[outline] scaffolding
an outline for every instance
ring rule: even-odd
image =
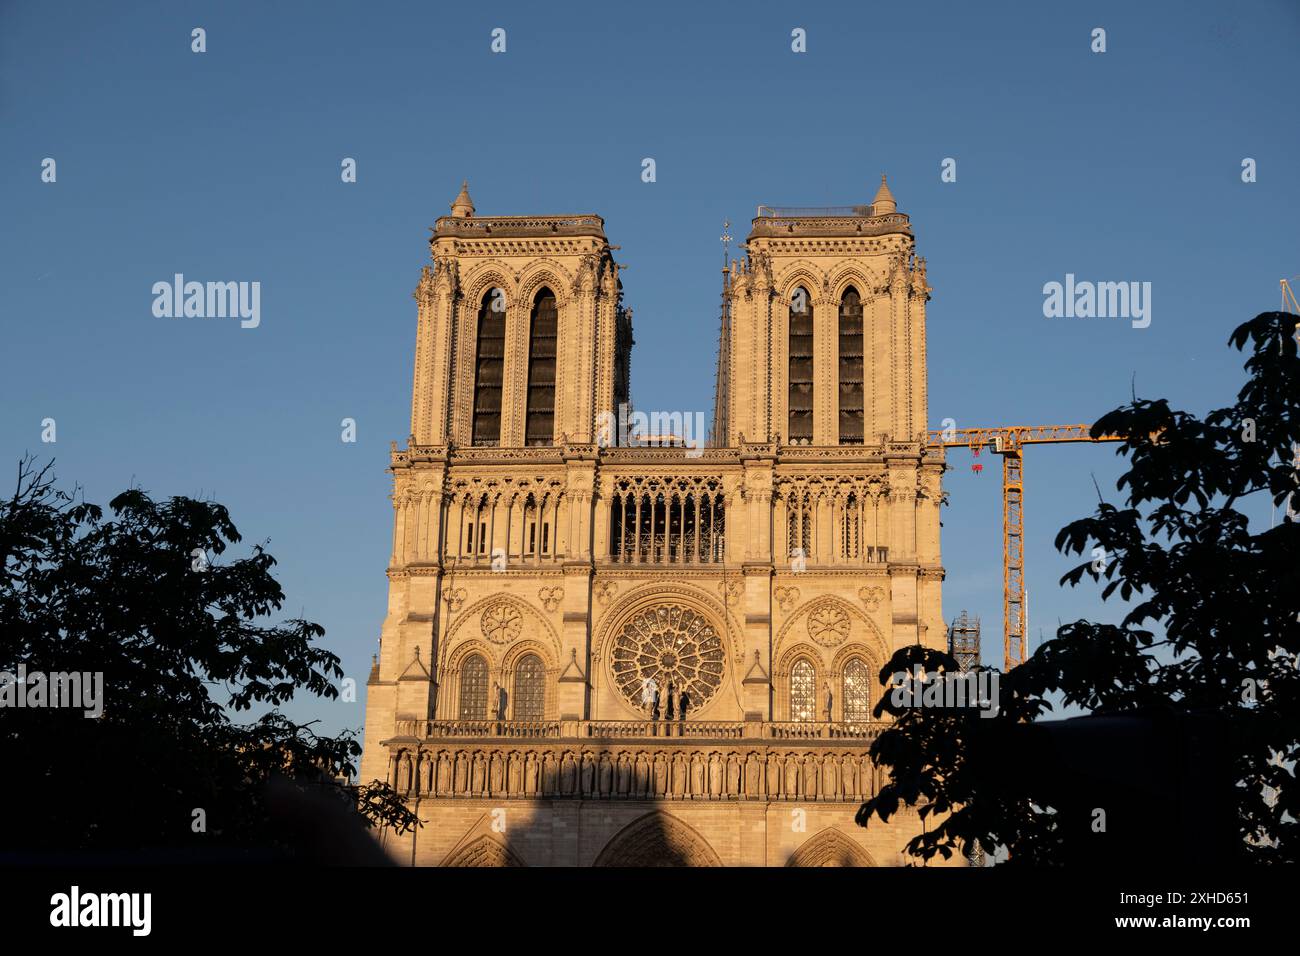
[[[976,616],[972,620],[964,608],[959,617],[954,619],[948,630],[948,648],[950,655],[955,658],[962,673],[966,673],[977,669],[981,663],[980,639],[981,633],[980,617]],[[977,846],[967,853],[968,864],[972,867],[984,867],[986,863],[984,851]]]
[[[958,618],[954,619],[948,630],[948,644],[949,652],[957,661],[962,673],[970,672],[981,664],[980,642],[981,638],[981,626],[979,617],[970,619],[966,610],[963,610]]]

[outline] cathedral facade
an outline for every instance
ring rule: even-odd
[[[883,180],[872,204],[832,209],[758,209],[741,258],[724,269],[715,404],[709,443],[686,448],[681,436],[631,435],[611,424],[629,404],[633,321],[600,216],[478,216],[466,187],[432,230],[432,261],[420,277],[410,439],[391,453],[394,517],[388,608],[367,695],[362,780],[387,779],[405,796],[425,826],[384,843],[396,860],[420,865],[897,865],[922,823],[912,811],[860,829],[853,813],[882,781],[867,752],[881,726],[870,714],[883,691],[876,675],[897,648],[916,643],[944,647],[939,529],[943,452],[926,446],[926,273],[909,225]]]

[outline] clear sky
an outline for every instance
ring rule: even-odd
[[[164,2],[0,3],[0,386],[0,447],[11,464],[25,451],[57,456],[59,476],[102,504],[133,481],[156,495],[211,496],[229,507],[247,542],[269,540],[292,612],[320,622],[349,674],[364,684],[384,612],[391,531],[387,443],[407,436],[416,313],[411,294],[428,253],[428,231],[467,176],[479,214],[600,213],[624,263],[626,300],[636,310],[632,392],[638,408],[711,411],[723,219],[743,241],[756,206],[869,203],[883,171],[912,222],[934,291],[929,308],[930,427],[1090,422],[1137,391],[1198,412],[1228,402],[1241,383],[1240,356],[1224,346],[1235,324],[1279,304],[1278,279],[1299,274],[1296,87],[1300,3],[1271,2],[544,4]],[[1056,583],[1071,563],[1051,549],[1055,531],[1096,504],[1093,475],[1111,501],[1121,465],[1105,445],[1031,448],[1025,462],[1031,636],[1081,616],[1117,619],[1091,586],[1068,592]],[[1000,463],[952,454],[943,542],[947,618],[965,608],[985,619],[985,661],[1001,659]],[[179,272],[194,280],[261,282],[261,323],[154,317],[152,285]],[[1151,322],[1043,317],[1043,286],[1070,273],[1080,280],[1151,282]],[[312,704],[288,712],[321,715],[326,729],[362,725],[362,704]],[[357,442],[340,442],[342,418],[356,419]],[[57,443],[41,443],[42,419],[57,420]],[[357,160],[357,183],[340,181],[343,158]],[[191,52],[192,28],[206,29],[207,52]],[[1258,182],[1242,183],[1242,159],[1256,160]],[[956,159],[957,182],[940,182],[943,159]],[[792,52],[792,29],[806,29],[807,53]],[[491,31],[506,30],[506,53],[491,53]],[[655,158],[657,182],[641,182],[643,158]],[[44,158],[57,160],[57,182],[41,182]],[[1090,51],[1095,27],[1106,30],[1106,53]]]

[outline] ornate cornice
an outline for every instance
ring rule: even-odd
[[[805,237],[850,238],[881,236],[891,234],[899,234],[911,237],[910,218],[905,214],[893,213],[879,216],[787,216],[754,218],[747,242],[760,238],[777,238],[800,239]]]
[[[434,238],[449,238],[491,240],[523,238],[590,237],[605,239],[603,218],[593,213],[573,216],[549,216],[439,217],[432,229]]]
[[[483,465],[532,463],[557,465],[570,461],[596,461],[607,467],[613,465],[671,466],[675,469],[707,469],[722,464],[743,464],[758,461],[772,461],[778,466],[789,463],[822,462],[841,462],[847,464],[882,464],[889,460],[922,458],[922,445],[918,442],[889,442],[884,444],[843,446],[779,445],[773,443],[744,443],[737,447],[704,448],[696,456],[688,455],[689,449],[673,447],[601,447],[583,443],[565,443],[549,446],[505,447],[458,447],[451,445],[409,445],[401,450],[394,441],[390,453],[392,466],[404,466],[418,463]],[[925,448],[924,457],[927,464],[943,464],[943,448]]]

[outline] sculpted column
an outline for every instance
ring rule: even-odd
[[[401,531],[402,527],[402,497],[394,478],[394,490],[390,496],[390,500],[393,507],[393,524],[392,545],[389,566],[396,567],[401,559],[403,543]]]
[[[616,269],[612,259],[604,259],[599,268],[598,293],[595,304],[595,327],[594,351],[596,358],[593,382],[594,395],[593,420],[606,411],[617,416],[617,410],[614,406],[614,366],[613,359],[616,337],[615,330],[617,291]],[[599,441],[599,430],[590,437],[591,441]]]
[[[733,335],[732,351],[734,370],[745,370],[747,374],[733,376],[732,383],[736,396],[732,428],[752,442],[771,441],[773,429],[769,412],[774,406],[785,409],[784,398],[777,404],[774,394],[774,361],[786,355],[785,344],[779,342],[778,328],[784,328],[784,322],[773,322],[773,291],[770,258],[766,252],[756,251],[751,255],[753,266],[745,292],[741,319],[732,326],[742,333]],[[783,420],[778,429],[784,435],[785,425]]]
[[[927,283],[925,258],[917,258],[911,277],[910,302],[913,341],[912,432],[923,436],[928,428],[926,310],[930,289]]]
[[[904,254],[900,253],[892,260],[889,287],[891,346],[891,399],[890,438],[896,441],[908,441],[914,438],[910,430],[908,409],[910,396],[908,373],[913,359],[907,346],[909,335],[908,299],[910,294],[910,278],[907,268]]]
[[[747,533],[747,545],[743,570],[744,649],[742,659],[731,662],[744,677],[744,719],[759,720],[766,718],[768,686],[763,668],[758,662],[770,652],[772,633],[772,580],[775,569],[771,529],[774,458],[769,455],[744,461],[743,509]]]
[[[427,552],[427,539],[430,520],[430,507],[431,491],[427,489],[422,489],[416,492],[416,536],[413,560],[421,562],[425,559]]]
[[[419,444],[427,444],[431,442],[433,380],[435,348],[435,317],[438,300],[433,271],[425,265],[413,296],[417,302],[418,311],[413,390],[412,411],[410,433]]]
[[[595,253],[583,255],[574,284],[574,308],[577,325],[577,352],[573,366],[576,375],[575,402],[570,406],[572,417],[571,428],[563,429],[577,442],[588,443],[594,441],[593,428],[596,411],[593,406],[597,381],[595,338],[600,318],[598,308],[598,274],[600,259]]]
[[[593,557],[597,559],[605,558],[610,554],[611,548],[610,540],[611,530],[610,526],[612,494],[609,478],[601,478],[589,509],[594,532]]]
[[[397,518],[399,543],[397,554],[396,566],[403,567],[409,563],[414,536],[411,531],[413,504],[412,498],[413,494],[407,481],[399,482]]]
[[[423,366],[427,380],[427,397],[419,414],[423,422],[413,424],[412,430],[419,444],[446,444],[451,436],[449,430],[449,403],[454,355],[456,348],[454,323],[456,318],[457,266],[454,257],[435,257],[435,264],[427,290],[426,306],[430,321],[427,335],[422,333],[421,340],[428,343]],[[421,367],[417,357],[417,370]]]
[[[838,425],[832,418],[832,411],[838,407],[838,397],[831,397],[838,391],[838,363],[836,359],[837,348],[838,320],[834,310],[821,292],[810,289],[813,299],[813,380],[814,400],[813,445],[834,445],[838,443]]]
[[[867,357],[871,371],[871,400],[868,421],[870,427],[864,441],[875,445],[890,434],[893,414],[893,318],[889,274],[873,290],[873,295],[869,303],[868,340]]]

